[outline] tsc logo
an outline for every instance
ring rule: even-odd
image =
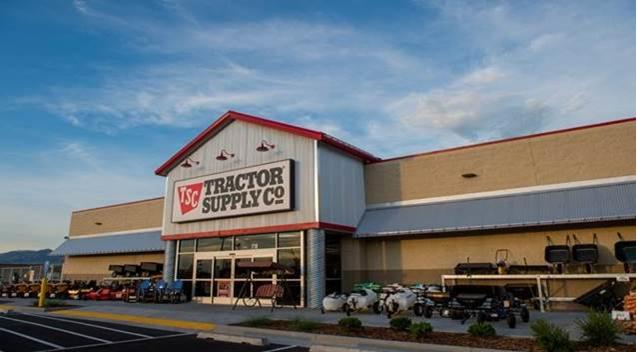
[[[178,188],[180,207],[182,215],[187,213],[199,206],[203,184],[202,182],[193,184],[181,186]]]

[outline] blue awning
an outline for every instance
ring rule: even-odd
[[[161,230],[149,231],[144,232],[86,237],[72,238],[67,240],[63,243],[50,254],[55,256],[111,254],[122,253],[130,253],[153,252],[163,251],[165,246],[164,241],[161,240]]]
[[[403,206],[398,206],[366,210],[354,236],[360,238],[396,235],[410,235],[479,230],[499,229],[562,224],[583,223],[620,220],[635,220],[635,181],[620,183],[553,190],[539,191],[501,196]]]

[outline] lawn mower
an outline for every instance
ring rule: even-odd
[[[90,291],[92,292],[87,293],[84,299],[97,301],[98,300],[110,300],[111,298],[111,293],[112,291],[110,287],[106,286],[105,286],[96,290]]]
[[[427,318],[431,318],[436,311],[441,316],[448,316],[449,312],[444,310],[448,308],[450,297],[449,292],[443,292],[441,286],[437,285],[428,286],[424,294],[425,298],[425,304],[421,315]]]
[[[497,321],[501,319],[506,319],[507,323],[510,328],[515,328],[517,321],[516,314],[521,318],[523,322],[528,322],[530,318],[528,308],[504,289],[505,288],[500,286],[478,285],[457,285],[450,288],[450,299],[448,307],[449,313],[452,319],[461,319],[463,324],[472,317],[476,318],[478,322],[491,321]]]

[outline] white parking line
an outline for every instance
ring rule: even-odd
[[[58,349],[65,349],[65,347],[46,341],[30,336],[17,332],[0,327],[0,331],[1,331],[17,336],[36,342]]]
[[[43,318],[48,319],[75,324],[107,330],[115,332],[123,333],[129,335],[136,336],[144,338],[152,338],[153,336],[138,333],[122,330],[100,325],[88,323],[80,321],[76,321],[55,317],[48,315],[33,314],[21,313],[21,315],[31,316]]]
[[[286,346],[277,348],[270,350],[264,351],[267,352],[276,352],[288,349],[290,349],[298,347],[297,345],[288,345],[290,346]]]
[[[37,326],[57,331],[62,332],[73,335],[86,338],[92,340],[105,343],[112,343],[112,341],[107,340],[82,334],[75,332],[59,328],[47,325],[36,323],[29,321],[11,318],[4,316],[0,316],[0,319],[9,320],[23,323]]]
[[[126,343],[130,343],[148,341],[158,339],[156,340],[167,338],[171,338],[184,336],[193,335],[192,333],[178,333],[180,334],[169,335],[156,337],[144,338],[134,339],[122,341],[113,342],[112,345],[114,345]],[[96,343],[98,344],[92,344],[80,346],[71,347],[47,350],[53,352],[61,350],[71,349],[78,350],[86,350],[87,348],[91,348],[109,345],[109,344]]]

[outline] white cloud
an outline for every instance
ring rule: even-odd
[[[99,84],[56,87],[40,101],[43,106],[75,125],[111,133],[140,125],[159,125],[179,127],[204,126],[228,108],[303,123],[305,116],[312,116],[317,126],[328,127],[343,139],[349,139],[373,151],[377,148],[374,126],[400,130],[401,140],[414,141],[409,147],[382,148],[384,153],[395,154],[408,149],[413,152],[425,148],[448,147],[447,143],[471,142],[634,115],[634,25],[623,21],[620,5],[592,2],[580,7],[577,2],[549,2],[526,4],[503,2],[428,2],[423,5],[438,12],[439,16],[411,34],[409,49],[393,44],[403,40],[398,34],[369,32],[343,23],[272,18],[255,21],[225,22],[202,21],[201,16],[186,4],[169,1],[161,3],[175,17],[162,17],[162,22],[143,11],[121,11],[109,2],[86,3],[79,1],[76,6],[92,28],[124,34],[130,50],[167,59],[132,68],[103,68],[102,80]],[[446,33],[450,40],[436,42],[434,33]],[[445,54],[436,59],[433,50]]]

